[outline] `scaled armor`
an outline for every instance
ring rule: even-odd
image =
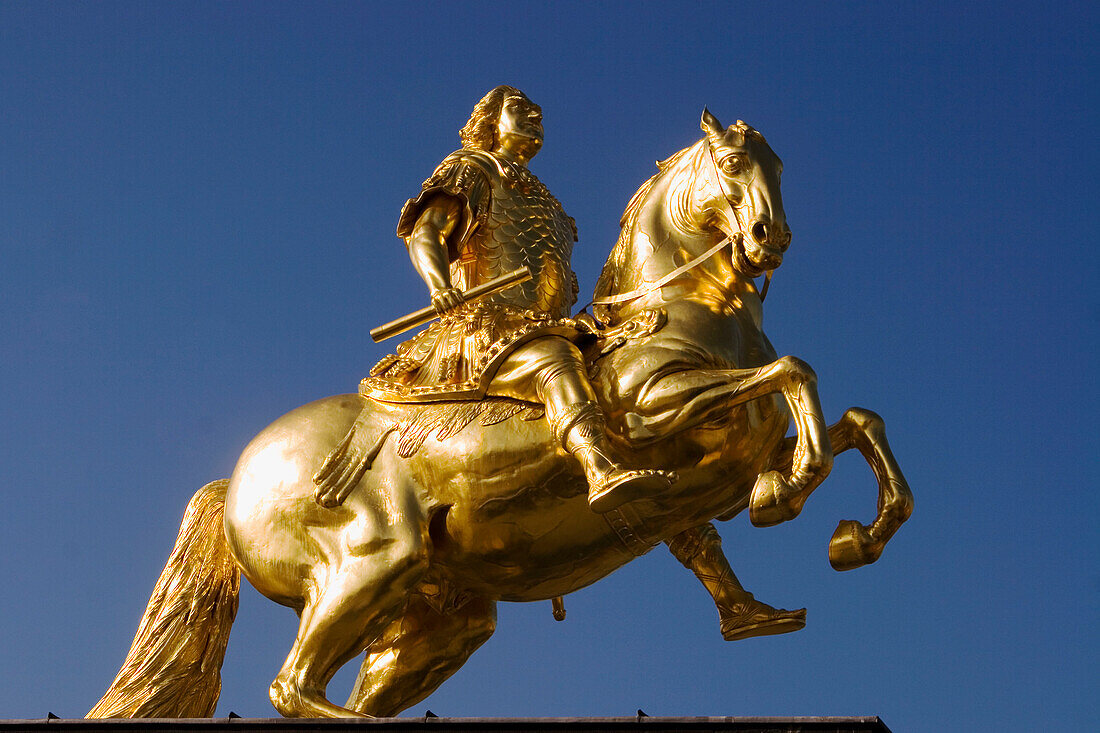
[[[575,341],[580,332],[569,314],[578,292],[577,279],[569,264],[576,233],[575,222],[533,173],[490,152],[464,149],[449,155],[423,185],[420,195],[404,204],[396,233],[407,240],[425,207],[439,194],[447,194],[462,202],[462,219],[448,243],[451,282],[463,291],[526,265],[533,273],[533,279],[449,313],[397,348],[396,353],[379,361],[360,385],[362,395],[385,401],[414,402],[484,398],[501,362],[519,346],[536,337],[555,334]]]

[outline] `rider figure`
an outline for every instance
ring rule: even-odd
[[[375,366],[359,392],[384,401],[424,402],[502,397],[544,405],[555,439],[581,462],[589,484],[588,504],[601,514],[633,500],[661,493],[671,485],[672,473],[656,470],[632,470],[618,463],[605,431],[604,416],[587,376],[584,359],[574,341],[581,333],[569,315],[579,287],[569,262],[576,233],[575,222],[526,166],[544,142],[540,108],[518,89],[500,85],[480,100],[460,135],[464,148],[448,156],[402,210],[397,232],[406,242],[412,263],[429,288],[433,305],[441,318]],[[473,303],[466,303],[462,292],[524,265],[534,273],[531,280]]]

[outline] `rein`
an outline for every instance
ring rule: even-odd
[[[657,290],[680,275],[692,269],[711,257],[722,249],[728,241],[732,243],[733,238],[727,236],[704,253],[670,272],[651,285],[613,296],[592,300],[589,305],[604,305],[618,303],[636,299]]]

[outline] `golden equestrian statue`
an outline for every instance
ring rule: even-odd
[[[834,454],[856,447],[870,465],[878,484],[878,514],[870,524],[842,520],[828,546],[832,567],[842,571],[873,562],[912,510],[912,495],[888,445],[882,419],[868,409],[850,408],[832,427],[825,424],[811,367],[793,356],[778,357],[761,328],[763,298],[753,280],[779,268],[791,240],[778,190],[782,164],[759,132],[740,121],[726,128],[704,109],[701,140],[667,159],[633,196],[621,220],[621,233],[597,283],[592,313],[569,314],[578,292],[570,261],[576,226],[527,166],[544,139],[540,108],[514,87],[498,87],[482,98],[461,134],[463,148],[447,157],[403,209],[397,229],[428,288],[437,321],[378,363],[353,394],[324,398],[281,416],[247,445],[230,480],[214,481],[196,493],[121,671],[88,717],[200,717],[213,715],[242,573],[263,595],[296,611],[301,619],[297,637],[269,692],[276,710],[288,717],[392,716],[427,697],[494,633],[496,603],[553,600],[556,617],[564,613],[560,597],[597,581],[661,542],[700,579],[718,608],[724,638],[734,640],[801,629],[806,611],[773,609],[742,588],[723,553],[712,519],[729,519],[747,508],[753,525],[766,526],[794,518],[830,470]],[[341,666],[366,651],[352,695],[343,708],[326,699],[326,685]]]

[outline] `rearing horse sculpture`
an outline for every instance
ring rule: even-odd
[[[293,647],[271,687],[271,700],[282,715],[315,717],[395,714],[424,698],[456,670],[493,633],[496,601],[538,601],[568,594],[604,577],[659,542],[747,509],[754,525],[769,525],[793,518],[829,472],[834,454],[856,447],[870,464],[879,485],[878,515],[870,525],[842,520],[832,539],[828,557],[838,571],[873,562],[912,509],[912,496],[888,446],[880,417],[855,407],[829,428],[823,420],[813,370],[798,358],[777,356],[761,329],[761,297],[752,279],[779,267],[790,241],[779,194],[780,162],[759,132],[739,121],[726,129],[704,111],[702,140],[669,158],[633,197],[622,220],[622,232],[597,285],[591,357],[601,400],[623,449],[644,465],[676,470],[680,478],[668,493],[598,516],[588,507],[584,474],[558,447],[537,411],[520,409],[488,419],[417,423],[432,429],[409,432],[410,410],[436,408],[370,402],[357,395],[340,395],[308,404],[278,419],[248,444],[230,480],[214,482],[197,493],[123,669],[90,717],[212,715],[220,687],[219,668],[236,605],[239,571],[264,595],[295,610],[302,620]],[[314,473],[357,421],[377,438],[362,477],[338,503],[315,495]],[[328,701],[325,686],[340,667],[366,649],[367,656],[347,708]],[[784,437],[792,417],[797,434]]]

